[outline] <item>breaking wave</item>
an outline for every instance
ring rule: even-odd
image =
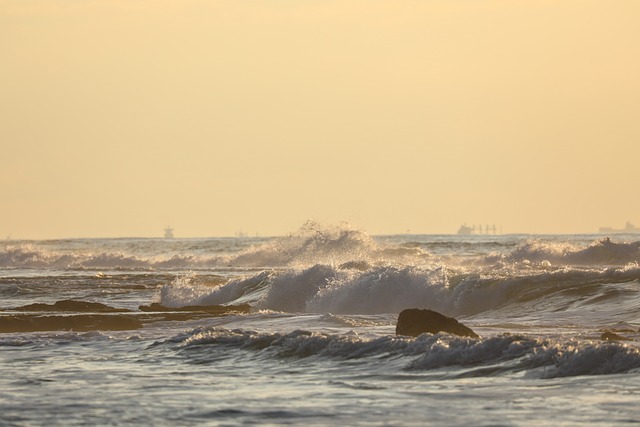
[[[598,303],[625,301],[630,310],[640,303],[640,288],[634,285],[624,293],[621,288],[612,294],[606,285],[616,283],[640,283],[640,267],[633,265],[620,268],[584,269],[567,267],[544,270],[524,270],[516,274],[511,270],[478,273],[441,267],[427,268],[396,266],[375,266],[363,271],[319,264],[305,269],[264,271],[248,278],[237,278],[215,287],[201,286],[193,282],[193,276],[180,277],[175,283],[162,286],[159,301],[166,306],[248,303],[256,309],[266,309],[293,313],[298,312],[348,314],[370,314],[397,313],[408,307],[433,309],[448,315],[471,315],[512,305],[516,309],[528,304],[531,310],[539,301],[544,301],[548,310],[561,310],[578,301],[588,300]],[[622,315],[626,310],[618,309]]]

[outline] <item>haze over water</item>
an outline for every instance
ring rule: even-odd
[[[639,3],[635,1],[370,1],[206,1],[0,0],[0,26],[0,201],[3,207],[0,235],[21,239],[84,237],[158,236],[170,224],[181,237],[232,236],[238,231],[267,236],[286,234],[310,218],[331,224],[346,221],[373,234],[422,233],[454,233],[462,223],[498,225],[506,233],[590,233],[602,226],[622,228],[627,220],[640,225],[636,170],[639,149],[640,58],[637,54]]]

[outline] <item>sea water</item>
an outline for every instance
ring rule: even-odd
[[[0,252],[0,426],[75,425],[579,425],[640,424],[640,243],[632,236],[419,235],[370,236],[362,230],[309,223],[287,236],[272,238],[149,239],[87,239],[3,242]],[[479,338],[458,337],[444,333],[407,337],[394,335],[398,313],[405,308],[428,308],[456,318],[479,334]]]

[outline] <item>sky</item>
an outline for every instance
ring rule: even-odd
[[[640,226],[640,77],[640,2],[636,0],[241,0],[0,0],[0,238],[33,239],[84,237],[160,237],[169,225],[177,237],[231,236],[239,231],[263,236],[289,234],[309,219],[328,224],[348,223],[371,234],[420,233],[455,233],[461,224],[494,224],[504,233],[592,233],[602,226],[622,228],[627,220]]]

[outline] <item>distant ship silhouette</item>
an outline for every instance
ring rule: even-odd
[[[627,222],[624,229],[614,229],[611,227],[601,227],[599,230],[600,233],[640,233],[640,228],[636,227],[631,223]]]
[[[167,239],[173,239],[174,237],[173,230],[171,227],[167,227],[164,231],[164,238]]]

